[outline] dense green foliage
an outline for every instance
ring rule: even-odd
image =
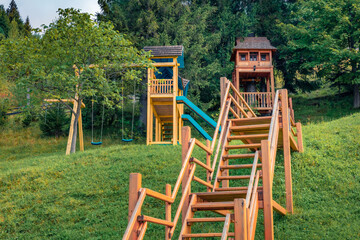
[[[40,129],[45,136],[55,136],[57,139],[59,136],[63,136],[68,133],[69,125],[69,120],[68,113],[67,115],[63,106],[59,104],[56,105],[58,106],[51,106],[46,109],[42,115],[40,121]]]
[[[127,225],[128,177],[131,172],[140,172],[143,176],[143,186],[164,193],[165,184],[169,182],[173,186],[178,175],[181,163],[181,146],[147,146],[139,144],[119,144],[110,139],[104,139],[105,144],[99,148],[86,144],[86,152],[64,157],[65,138],[40,138],[35,128],[9,127],[0,140],[0,187],[2,194],[0,200],[1,222],[0,235],[2,239],[90,239],[117,239],[121,237]],[[293,189],[295,213],[284,217],[274,213],[275,239],[357,239],[360,233],[359,209],[360,173],[359,145],[360,115],[349,108],[338,114],[342,108],[343,102],[332,101],[335,96],[321,98],[325,105],[333,104],[332,109],[313,106],[317,99],[309,98],[294,99],[294,102],[303,104],[294,104],[296,116],[306,116],[308,124],[303,127],[303,133],[305,145],[305,154],[293,153],[292,158]],[[273,188],[275,199],[284,205],[283,161],[279,150],[279,158],[276,164],[275,183]],[[163,218],[164,204],[155,200],[146,200],[143,210],[144,214]],[[150,223],[146,237],[150,239],[159,239],[158,233],[162,234],[165,228]],[[257,226],[257,239],[262,239],[263,233],[261,214]],[[193,231],[215,231],[200,224],[194,227]],[[329,117],[322,120],[318,115],[319,108]],[[204,188],[194,183],[191,191],[196,191]],[[345,102],[349,100],[349,96],[343,96]],[[195,156],[203,157],[197,150]],[[197,172],[202,172],[198,167]]]

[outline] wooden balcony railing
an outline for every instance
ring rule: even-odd
[[[271,92],[240,92],[241,95],[247,103],[248,104],[254,109],[271,109],[273,104],[272,103],[272,99]]]
[[[173,79],[152,79],[149,81],[150,87],[150,94],[172,94],[173,92],[174,87],[173,84]]]

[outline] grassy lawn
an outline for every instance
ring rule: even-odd
[[[127,225],[128,197],[128,179],[131,172],[140,172],[143,176],[143,186],[164,193],[166,183],[170,183],[173,187],[181,167],[181,146],[146,146],[142,143],[123,144],[119,141],[105,140],[101,147],[86,145],[86,152],[68,156],[64,155],[66,139],[40,138],[36,126],[25,130],[15,125],[9,130],[2,130],[0,144],[0,239],[120,239]],[[275,239],[360,239],[360,233],[360,114],[347,107],[350,101],[349,96],[334,96],[328,97],[294,97],[295,116],[304,123],[303,132],[305,147],[305,154],[293,153],[292,158],[293,189],[295,214],[283,217],[274,212]],[[274,198],[284,205],[284,177],[281,153],[279,151],[274,182]],[[144,214],[159,217],[164,217],[164,204],[159,201],[147,199],[142,210]],[[163,227],[151,224],[146,235],[148,239],[163,239]],[[262,221],[260,214],[256,236],[262,240],[263,232]],[[194,184],[192,191],[198,191],[204,188]],[[212,230],[200,225],[203,232]],[[335,104],[330,103],[335,97],[339,100]],[[197,151],[195,155],[202,158],[201,152]],[[199,167],[196,175],[202,177]]]

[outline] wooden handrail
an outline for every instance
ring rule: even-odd
[[[195,137],[195,142],[197,146],[198,146],[206,152],[211,155],[212,153],[211,149],[206,146],[197,139]]]
[[[278,114],[278,102],[279,94],[279,90],[277,90],[276,93],[274,103],[272,115],[270,126],[268,140],[271,142],[272,137],[274,129],[275,121],[275,115]]]
[[[246,113],[244,109],[243,109],[232,95],[229,95],[229,96],[234,104],[241,112],[246,118],[249,118],[248,114]]]
[[[251,173],[250,178],[249,184],[248,186],[248,190],[246,196],[246,202],[247,206],[246,206],[248,209],[250,202],[250,198],[253,190],[253,186],[255,179],[255,177],[257,166],[259,156],[259,152],[257,151],[256,150],[254,159]]]
[[[204,163],[193,157],[191,159],[190,157],[190,162],[193,162],[197,164],[207,170],[211,172],[213,172],[213,169],[212,168],[208,166]]]
[[[194,176],[193,180],[207,187],[212,188],[213,188],[213,185],[195,176]]]
[[[175,199],[160,193],[147,188],[146,189],[146,195],[163,201],[169,203],[173,203]]]
[[[251,113],[255,118],[256,116],[256,115],[251,108],[243,98],[240,93],[235,87],[233,84],[231,87],[232,89],[235,93],[240,99],[242,102]]]
[[[221,240],[227,240],[229,230],[231,218],[231,215],[230,214],[226,214],[226,216],[223,229],[222,233]]]

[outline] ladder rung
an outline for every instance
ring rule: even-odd
[[[241,159],[248,158],[252,158],[256,155],[253,153],[249,153],[251,154],[238,154],[228,155],[224,155],[223,158],[228,159]]]
[[[243,131],[254,130],[258,130],[269,129],[270,128],[270,124],[255,124],[257,125],[252,125],[236,126],[230,127],[230,131]]]
[[[218,181],[227,180],[235,180],[246,179],[250,179],[250,175],[239,175],[237,176],[218,176],[217,179]]]
[[[200,222],[223,222],[225,221],[225,217],[212,217],[210,218],[191,218],[187,219],[188,224],[189,223]]]
[[[185,238],[193,238],[210,237],[221,237],[222,235],[222,233],[193,233],[189,234],[183,234],[182,236],[183,240]],[[228,236],[235,236],[234,233],[228,233]]]
[[[239,165],[226,165],[220,166],[220,170],[231,169],[243,169],[252,168],[253,164],[243,164]],[[262,167],[262,164],[257,164],[257,167]]]
[[[204,202],[202,203],[198,203],[191,206],[193,211],[202,210],[226,210],[233,209],[234,207],[234,202]]]
[[[245,135],[241,135],[231,136],[228,137],[228,141],[236,140],[249,139],[264,139],[268,138],[268,134],[249,134]]]
[[[261,144],[260,143],[256,143],[254,144],[250,144],[234,145],[226,145],[225,148],[227,150],[232,149],[236,149],[251,148],[260,148],[261,146]]]
[[[247,187],[224,187],[222,188],[215,188],[215,191],[237,191],[246,190],[249,188]],[[262,186],[258,186],[258,189],[262,189]]]

